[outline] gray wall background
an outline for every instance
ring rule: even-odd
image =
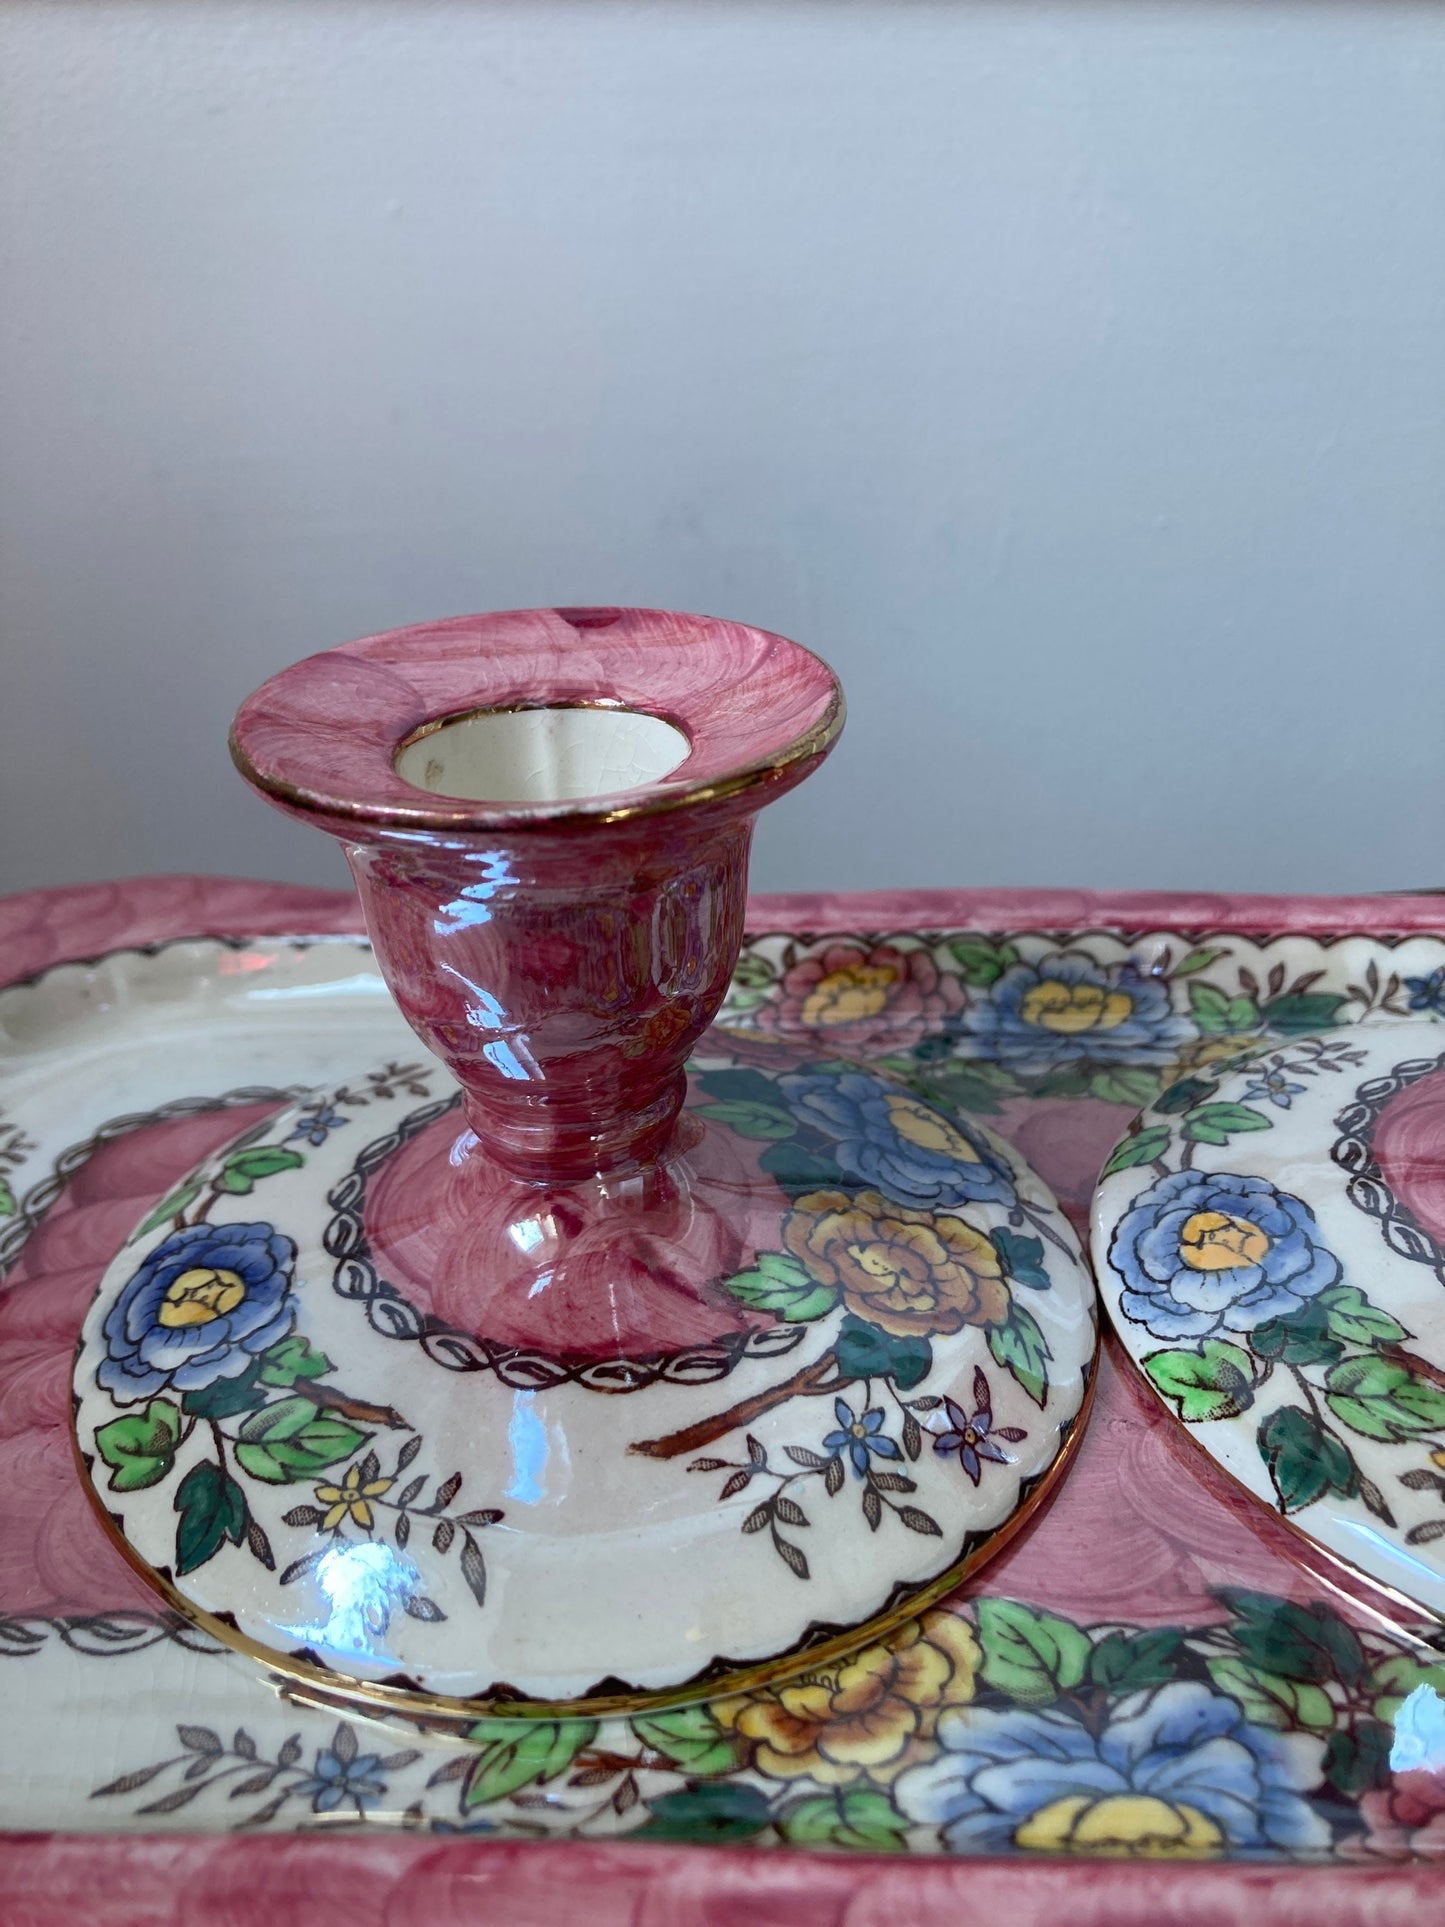
[[[0,4],[1,885],[10,888],[172,868],[339,882],[337,852],[250,799],[229,770],[223,735],[237,700],[280,664],[355,634],[448,612],[551,602],[653,602],[732,615],[791,633],[829,655],[848,685],[853,720],[833,763],[764,821],[754,879],[763,888],[1014,882],[1357,890],[1445,882],[1445,8],[1310,0],[948,0],[452,0],[167,0]]]

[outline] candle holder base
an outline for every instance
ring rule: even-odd
[[[689,1061],[687,1103],[663,1157],[588,1180],[524,1180],[501,1169],[467,1130],[460,1086],[438,1066],[401,1085],[363,1076],[290,1108],[209,1160],[153,1212],[107,1272],[86,1323],[74,1375],[76,1444],[96,1506],[129,1558],[174,1608],[311,1690],[432,1715],[637,1709],[788,1675],[922,1609],[998,1548],[1055,1482],[1080,1431],[1096,1346],[1093,1286],[1066,1218],[1014,1151],[980,1126],[932,1109],[891,1077],[714,1027]]]

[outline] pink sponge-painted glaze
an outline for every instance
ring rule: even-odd
[[[1383,1176],[1396,1198],[1411,1212],[1420,1225],[1438,1241],[1445,1242],[1445,1068],[1425,1074],[1389,1101],[1377,1121],[1372,1145]]]
[[[634,1358],[681,1351],[778,1322],[770,1314],[749,1311],[715,1282],[750,1266],[758,1249],[776,1245],[788,1200],[757,1164],[759,1146],[685,1113],[676,1138],[677,1153],[618,1182],[589,1178],[563,1185],[501,1180],[468,1133],[458,1139],[455,1112],[404,1144],[382,1167],[366,1193],[365,1220],[371,1250],[391,1283],[422,1311],[495,1344],[540,1350],[553,1357]]]
[[[816,768],[843,724],[842,694],[830,669],[797,643],[739,624],[651,609],[551,609],[466,617],[365,639],[302,661],[270,680],[241,707],[232,746],[241,773],[271,802],[344,840],[381,968],[403,1014],[463,1085],[469,1125],[494,1161],[519,1177],[568,1182],[655,1158],[669,1139],[684,1096],[684,1061],[720,1006],[741,944],[751,824],[759,808]],[[617,703],[665,719],[685,734],[689,752],[669,776],[635,789],[565,801],[480,802],[431,794],[397,775],[396,756],[423,725],[478,711]]]

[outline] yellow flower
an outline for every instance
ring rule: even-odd
[[[1152,1795],[1129,1793],[1092,1798],[1079,1793],[1054,1800],[1032,1815],[1014,1833],[1015,1844],[1022,1848],[1094,1857],[1158,1859],[1199,1858],[1217,1854],[1225,1843],[1220,1827],[1188,1802],[1165,1800]]]
[[[719,1702],[714,1709],[720,1724],[752,1743],[752,1766],[781,1780],[806,1777],[826,1785],[843,1785],[865,1777],[888,1785],[907,1766],[928,1755],[940,1713],[971,1701],[980,1651],[969,1623],[945,1610],[933,1610],[901,1626],[884,1641],[871,1645],[834,1667],[820,1669],[793,1682]]]
[[[1201,1037],[1183,1047],[1172,1064],[1161,1073],[1161,1090],[1186,1077],[1235,1056],[1259,1042],[1258,1034],[1231,1033]]]
[[[838,1287],[849,1311],[895,1335],[953,1334],[967,1326],[989,1326],[1007,1321],[1011,1301],[995,1249],[988,1237],[957,1216],[909,1209],[886,1202],[880,1194],[866,1190],[853,1199],[840,1192],[821,1191],[800,1197],[782,1227],[783,1244],[822,1283]]]
[[[875,1017],[885,1006],[900,977],[899,970],[891,966],[860,962],[842,966],[823,976],[804,1000],[802,1014],[803,1023],[813,1029]]]
[[[370,1501],[384,1495],[394,1484],[393,1480],[376,1478],[363,1482],[359,1465],[348,1467],[341,1484],[323,1484],[315,1487],[315,1498],[328,1509],[321,1523],[321,1530],[335,1531],[348,1516],[358,1527],[369,1532],[375,1519]]]
[[[1194,1270],[1205,1272],[1260,1264],[1273,1244],[1268,1234],[1250,1219],[1209,1210],[1192,1213],[1181,1228],[1179,1234],[1179,1254],[1183,1264]]]
[[[203,1325],[235,1310],[246,1297],[246,1283],[235,1271],[210,1267],[188,1269],[174,1279],[167,1288],[157,1312],[158,1324],[171,1329]]]
[[[1089,1031],[1108,1031],[1116,1028],[1130,1017],[1134,1008],[1134,999],[1122,988],[1087,981],[1072,983],[1046,976],[1026,991],[1020,1005],[1020,1015],[1025,1022],[1062,1035],[1073,1035]]]

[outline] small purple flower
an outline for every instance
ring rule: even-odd
[[[1282,1071],[1276,1069],[1260,1070],[1242,1094],[1243,1100],[1268,1101],[1278,1108],[1289,1110],[1293,1096],[1301,1093],[1305,1087],[1301,1084],[1289,1082]]]
[[[994,1428],[991,1407],[991,1393],[985,1373],[976,1366],[973,1383],[973,1392],[976,1409],[971,1418],[950,1398],[945,1397],[943,1404],[950,1428],[934,1439],[934,1452],[944,1456],[957,1455],[963,1470],[976,1487],[980,1482],[983,1459],[1007,1465],[1014,1462],[1012,1455],[1000,1450],[997,1441],[1018,1442],[1028,1436],[1023,1429],[1011,1426]]]
[[[1433,970],[1428,977],[1417,976],[1404,978],[1404,987],[1409,994],[1409,1008],[1413,1011],[1428,1011],[1436,1015],[1445,1015],[1445,965]]]
[[[880,1433],[886,1415],[881,1408],[869,1409],[859,1417],[841,1396],[835,1400],[835,1416],[839,1429],[827,1435],[823,1441],[824,1448],[833,1456],[845,1450],[851,1461],[855,1475],[861,1478],[867,1474],[870,1455],[896,1460],[902,1456],[896,1442]]]
[[[298,1118],[296,1126],[286,1141],[304,1140],[313,1146],[323,1146],[331,1130],[345,1126],[350,1120],[339,1115],[332,1104],[318,1106],[315,1112],[304,1114]]]
[[[345,1801],[352,1801],[360,1814],[386,1796],[387,1787],[381,1775],[381,1757],[374,1753],[348,1757],[334,1745],[318,1751],[313,1772],[293,1788],[296,1793],[311,1796],[313,1813],[332,1812]],[[346,1729],[353,1748],[356,1742]]]

